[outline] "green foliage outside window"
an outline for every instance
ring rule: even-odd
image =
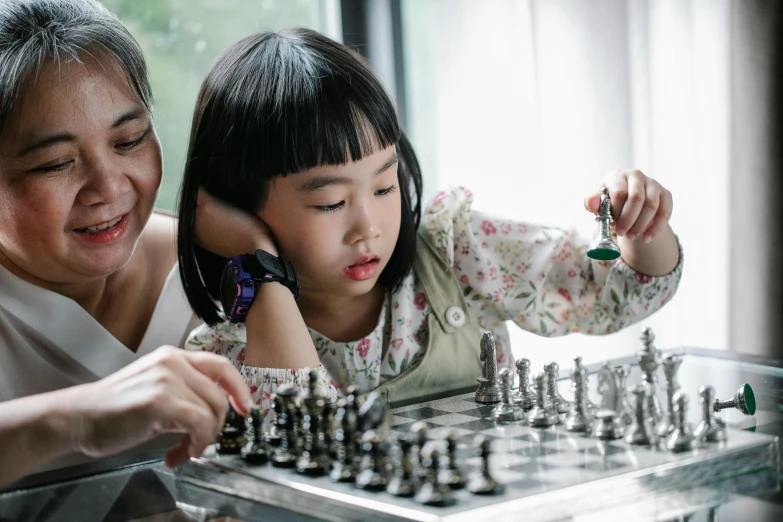
[[[306,27],[318,30],[320,23],[320,0],[102,0],[103,4],[121,20],[142,46],[148,65],[155,102],[155,126],[162,144],[164,160],[164,173],[157,208],[175,211],[176,199],[186,154],[192,114],[198,89],[210,65],[220,52],[243,37],[256,32],[294,27]]]

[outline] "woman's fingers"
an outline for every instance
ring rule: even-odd
[[[225,357],[207,352],[185,352],[188,362],[197,370],[214,382],[232,398],[232,403],[241,415],[246,416],[253,404],[249,388],[233,365]]]

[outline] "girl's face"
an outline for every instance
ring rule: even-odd
[[[303,297],[327,296],[344,297],[364,295],[371,290],[391,257],[398,239],[401,217],[401,204],[396,147],[390,146],[358,161],[338,166],[320,166],[284,177],[275,178],[270,184],[268,196],[259,216],[269,227],[282,254],[291,260],[300,279]]]
[[[14,271],[41,281],[57,283],[77,283],[112,274],[128,262],[153,209],[162,175],[161,149],[148,112],[132,91],[122,73],[108,63],[99,64],[92,58],[82,63],[50,63],[43,67],[36,78],[23,87],[18,103],[9,115],[0,143],[0,262]]]

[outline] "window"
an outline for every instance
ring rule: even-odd
[[[155,125],[162,145],[164,161],[164,173],[157,208],[175,210],[177,194],[186,155],[192,114],[198,89],[210,65],[220,52],[243,37],[256,32],[294,27],[305,27],[322,31],[324,12],[331,4],[316,0],[103,0],[103,4],[121,20],[141,45],[147,61],[155,103]]]

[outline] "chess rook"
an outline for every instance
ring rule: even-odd
[[[710,442],[720,442],[726,440],[727,436],[727,431],[725,423],[720,419],[716,418],[713,412],[713,406],[715,398],[715,392],[713,386],[701,386],[699,390],[700,400],[702,407],[702,419],[695,429],[694,434],[698,441],[703,443]]]
[[[523,408],[513,402],[511,394],[511,388],[513,384],[513,377],[514,373],[508,368],[504,368],[499,372],[501,392],[501,402],[493,409],[492,418],[497,422],[506,423],[519,421],[525,419],[525,414]]]
[[[683,360],[675,354],[668,354],[661,363],[666,380],[666,387],[667,409],[666,414],[656,428],[657,434],[661,437],[667,437],[674,429],[676,422],[676,416],[674,409],[673,397],[680,389],[677,374]]]
[[[479,386],[475,394],[475,400],[480,403],[496,403],[500,401],[500,392],[497,375],[497,358],[494,337],[490,331],[483,334],[480,345],[480,360],[482,363],[482,376],[478,378]]]
[[[741,385],[733,398],[721,401],[716,399],[713,404],[713,408],[716,413],[728,408],[734,408],[746,415],[754,415],[756,410],[756,404],[754,392],[749,384],[746,383]]]
[[[535,393],[530,390],[529,375],[530,377],[530,361],[524,357],[516,360],[515,365],[517,369],[517,373],[519,378],[519,386],[518,390],[513,397],[514,402],[520,406],[526,411],[530,410],[535,404]]]

